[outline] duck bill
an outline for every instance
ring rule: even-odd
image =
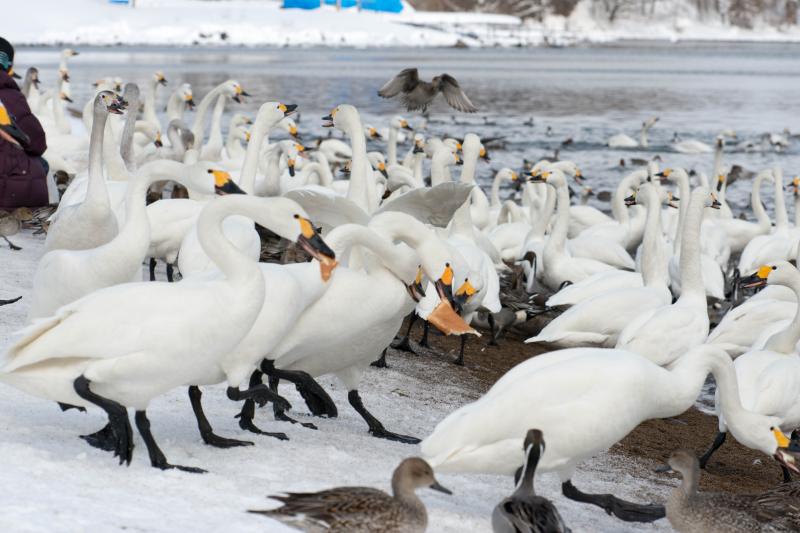
[[[445,299],[441,299],[439,303],[427,318],[427,321],[439,330],[446,335],[457,335],[472,334],[479,337],[481,334],[469,326],[455,311],[449,300]]]
[[[335,260],[335,254],[315,230],[311,237],[299,236],[297,241],[303,250],[320,263],[320,273],[323,281],[328,281],[333,271],[339,263]]]
[[[329,128],[334,127],[334,125],[333,116],[329,114],[323,117],[322,118],[323,122],[322,127]]]
[[[443,493],[446,494],[451,495],[453,494],[451,490],[443,486],[437,481],[435,481],[429,488]]]
[[[780,464],[796,474],[800,474],[800,450],[794,450],[791,448],[778,448],[773,457]]]

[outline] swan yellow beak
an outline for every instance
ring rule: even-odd
[[[407,289],[411,297],[414,301],[419,302],[421,298],[425,297],[425,293],[422,285],[423,275],[423,271],[420,265],[418,268],[417,274],[413,283],[407,285]]]
[[[214,177],[214,184],[215,192],[220,195],[231,194],[246,194],[232,179],[229,173],[219,170],[211,169],[207,172]]]
[[[773,458],[788,469],[796,473],[800,473],[800,469],[798,466],[798,460],[800,460],[800,452],[790,439],[786,437],[778,427],[771,428],[776,441],[777,448]]]
[[[463,306],[476,292],[476,290],[469,281],[469,279],[465,279],[464,283],[456,290],[454,298],[458,305],[463,307]]]
[[[331,248],[327,245],[309,220],[298,215],[293,216],[299,221],[301,231],[297,241],[300,247],[320,263],[320,273],[323,281],[328,281],[332,275],[332,271],[339,265],[335,258],[335,254]]]

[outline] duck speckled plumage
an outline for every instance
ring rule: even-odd
[[[570,529],[566,526],[556,507],[549,500],[535,494],[533,483],[537,464],[544,451],[545,446],[542,432],[537,429],[528,430],[523,448],[526,452],[526,460],[523,466],[519,483],[514,493],[500,502],[494,509],[492,517],[492,525],[494,533],[570,533]]]
[[[261,514],[311,533],[321,532],[358,533],[380,532],[385,533],[420,533],[425,531],[427,526],[427,514],[424,504],[415,494],[416,488],[427,487],[450,494],[450,491],[441,486],[436,480],[429,464],[420,458],[407,458],[395,469],[392,479],[393,497],[380,490],[368,487],[340,487],[313,493],[289,493],[284,496],[271,496],[271,498],[282,502],[283,506],[276,509],[250,512]]]
[[[673,528],[682,533],[704,533],[710,531],[722,533],[738,533],[796,531],[800,530],[800,511],[798,511],[798,487],[785,489],[778,487],[758,496],[722,493],[701,493],[697,491],[699,478],[699,463],[693,452],[686,450],[678,450],[671,455],[668,462],[671,469],[680,473],[683,479],[682,483],[672,491],[666,505],[666,516]]]

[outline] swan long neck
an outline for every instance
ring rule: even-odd
[[[474,226],[471,215],[471,200],[468,198],[461,207],[456,210],[453,216],[450,227],[450,235],[458,235],[463,236],[471,240],[474,240]]]
[[[638,183],[646,171],[638,170],[624,177],[619,183],[612,199],[612,213],[615,219],[621,223],[625,223],[629,221],[629,214],[626,206],[624,200],[634,183]]]
[[[752,185],[751,194],[751,206],[758,222],[762,229],[768,231],[771,226],[771,222],[768,214],[767,213],[761,200],[761,194],[760,190],[762,182],[771,175],[770,171],[761,171],[755,178]]]
[[[127,170],[131,171],[135,170],[135,162],[133,150],[133,141],[139,104],[138,93],[136,95],[127,99],[128,103],[128,109],[120,141],[120,155]]]
[[[208,145],[212,145],[221,144],[222,136],[222,119],[227,99],[225,95],[220,95],[217,99],[212,115],[211,125],[209,135]]]
[[[660,260],[661,230],[661,203],[657,191],[652,187],[647,187],[647,204],[642,254],[642,274],[645,286],[651,287],[657,285],[662,285],[667,276],[667,264]]]
[[[254,194],[256,178],[262,147],[272,126],[266,113],[260,111],[251,129],[251,136],[246,148],[244,161],[238,182],[242,189],[248,194]]]
[[[460,176],[460,182],[464,183],[473,184],[475,183],[475,176],[477,163],[479,155],[472,147],[465,147],[462,152],[463,158],[462,156],[463,163]]]
[[[565,246],[569,223],[569,211],[570,203],[568,190],[565,184],[556,187],[556,220],[546,244],[546,248],[558,250],[563,252]]]
[[[338,256],[344,257],[347,250],[354,246],[358,246],[368,249],[381,265],[393,273],[397,278],[405,283],[404,278],[414,275],[417,263],[416,254],[410,252],[409,248],[395,245],[389,240],[382,237],[371,228],[358,224],[344,224],[333,229],[325,236],[325,240]]]
[[[269,213],[264,211],[265,206],[264,202],[269,200],[248,195],[229,195],[207,203],[200,215],[197,222],[198,239],[203,249],[209,257],[219,268],[228,280],[233,282],[246,280],[251,277],[261,277],[260,270],[255,262],[226,238],[222,230],[222,224],[225,218],[234,214],[241,215],[259,221],[265,218]]]
[[[682,234],[685,223],[686,216],[688,212],[691,193],[688,174],[681,169],[675,170],[680,200],[679,205],[678,224],[676,234],[673,240],[673,253],[678,254],[681,249]]]
[[[780,166],[776,165],[773,170],[775,205],[775,223],[776,229],[786,229],[789,225],[785,201],[783,183],[783,174]]]
[[[387,166],[397,164],[397,153],[398,131],[395,127],[390,125],[389,130],[389,135],[387,149]]]
[[[433,157],[431,164],[431,185],[435,186],[445,182],[451,181],[450,177],[446,171],[446,162],[451,156],[449,150],[445,148],[437,150]]]
[[[702,277],[701,263],[700,233],[705,205],[704,200],[709,194],[708,189],[701,187],[693,191],[682,231],[682,235],[680,259],[681,291],[681,300],[685,296],[692,298],[702,298],[705,302],[705,290]]]
[[[658,415],[673,416],[688,409],[693,405],[703,386],[709,373],[713,374],[716,380],[718,375],[726,384],[726,394],[731,395],[730,386],[734,387],[733,393],[738,400],[738,389],[735,382],[735,374],[731,360],[727,354],[713,345],[700,345],[693,348],[671,364],[665,371],[669,373],[669,385],[662,388],[654,387],[654,394],[663,395],[664,412]],[[733,383],[731,384],[729,373],[733,373]],[[727,375],[726,370],[730,371]]]
[[[649,145],[647,136],[650,125],[646,123],[642,126],[640,133],[640,146],[645,148]]]
[[[168,122],[175,120],[182,120],[186,104],[180,92],[180,88],[171,94],[167,104],[167,118]]]
[[[203,98],[198,106],[194,121],[192,127],[192,133],[195,139],[195,147],[202,146],[204,137],[204,129],[206,117],[211,104],[218,95],[222,93],[223,85],[221,85],[211,90],[204,98]]]
[[[800,305],[796,310],[793,318],[789,326],[783,330],[771,336],[765,345],[764,349],[786,354],[793,353],[796,345],[800,339]],[[800,300],[800,272],[793,270],[791,274],[791,279],[786,285],[794,292],[799,302]]]
[[[155,76],[151,81],[149,89],[145,97],[144,108],[144,117],[146,121],[151,122],[160,129],[160,124],[157,117],[155,107],[156,107],[155,102],[156,94],[159,83]]]
[[[717,142],[715,148],[713,162],[713,174],[715,178],[724,172],[723,171],[722,159],[723,155],[723,145],[721,142]],[[727,179],[723,184],[723,190],[727,187]]]
[[[130,176],[121,154],[121,145],[117,142],[113,126],[110,120],[105,125],[106,130],[103,142],[103,158],[106,170],[106,174],[109,180],[123,181],[128,180]]]
[[[495,176],[492,184],[490,196],[490,204],[492,208],[499,208],[501,205],[499,194],[500,187],[504,178],[502,172],[498,172]]]
[[[87,192],[85,201],[94,204],[102,206],[110,206],[110,200],[103,172],[103,146],[108,113],[101,109],[95,109],[90,139]]]
[[[360,120],[355,120],[353,124],[348,124],[345,130],[350,140],[353,155],[351,165],[350,183],[348,189],[347,198],[354,202],[366,212],[371,214],[377,207],[377,200],[375,196],[375,185],[370,166],[367,159],[366,138]]]

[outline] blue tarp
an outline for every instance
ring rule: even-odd
[[[376,11],[398,13],[402,11],[403,7],[401,0],[362,0],[361,5],[362,9]],[[286,8],[312,9],[316,9],[320,7],[320,0],[283,0],[283,7]],[[341,0],[341,8],[349,8],[357,6],[358,0]],[[336,0],[324,0],[326,5],[336,6]]]
[[[284,0],[283,5],[284,8],[313,9],[316,9],[320,7],[320,0]]]

